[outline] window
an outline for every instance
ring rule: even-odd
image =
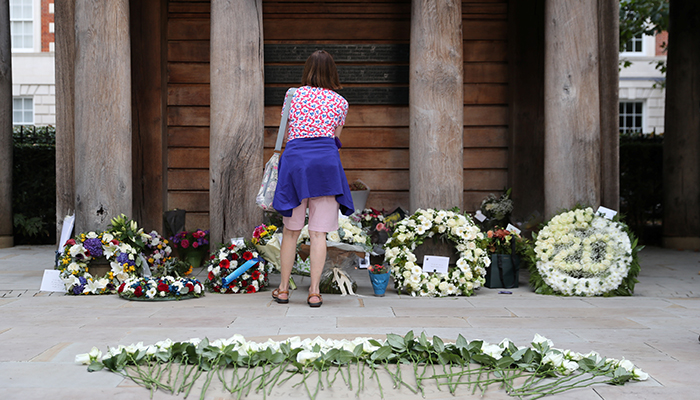
[[[25,51],[33,49],[33,9],[32,0],[10,0],[11,41],[13,50],[21,50]]]
[[[620,102],[619,107],[619,130],[626,133],[635,132],[642,133],[643,129],[643,102]]]
[[[629,41],[625,45],[621,50],[621,52],[626,53],[643,53],[643,35],[639,34],[634,37]]]
[[[13,125],[30,125],[34,124],[33,102],[33,98],[29,97],[23,97],[19,98],[13,98]]]

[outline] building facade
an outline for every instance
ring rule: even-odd
[[[53,0],[10,0],[10,20],[12,51],[13,83],[12,88],[13,110],[13,125],[55,125],[56,119],[55,85],[54,30],[54,5]]]

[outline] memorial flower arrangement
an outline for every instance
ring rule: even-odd
[[[187,298],[200,297],[204,295],[203,285],[200,281],[190,278],[183,278],[172,276],[165,276],[161,277],[133,277],[128,279],[118,287],[117,292],[120,297],[132,300],[178,300]]]
[[[362,227],[371,230],[375,228],[379,224],[384,222],[384,216],[382,212],[377,210],[373,208],[366,208],[361,212],[357,212],[350,217],[356,222],[360,223]]]
[[[124,274],[115,274],[123,271],[123,269],[114,270],[107,273],[106,277],[94,277],[89,270],[91,261],[103,257],[108,261],[115,261],[118,256],[122,254],[122,250],[126,251],[126,247],[117,240],[108,232],[92,232],[82,233],[66,242],[62,256],[59,261],[57,268],[60,272],[60,276],[64,283],[68,294],[112,294],[115,288],[113,280],[115,277],[124,278],[129,277]]]
[[[511,191],[509,188],[505,193],[500,196],[497,196],[493,194],[489,194],[482,202],[480,206],[481,212],[489,219],[497,221],[503,221],[508,219],[513,209],[513,203],[509,196]]]
[[[277,235],[278,229],[276,225],[268,225],[262,224],[254,229],[253,235],[251,242],[260,254],[269,264],[269,266],[273,267],[279,270],[281,267],[281,245],[280,238],[276,237],[282,234]]]
[[[363,337],[347,340],[289,338],[283,341],[252,342],[237,334],[230,338],[213,340],[194,338],[180,343],[167,339],[148,346],[141,343],[108,348],[105,354],[95,347],[88,353],[76,355],[75,361],[88,366],[88,371],[107,370],[128,378],[152,391],[161,390],[176,395],[182,393],[187,397],[197,382],[201,388],[200,398],[204,398],[213,379],[218,378],[224,390],[239,398],[246,396],[254,389],[265,397],[295,376],[301,380],[293,386],[304,388],[310,399],[315,399],[320,390],[340,381],[357,397],[367,384],[375,385],[381,399],[389,388],[381,385],[389,379],[395,389],[404,388],[417,396],[425,397],[426,390],[446,390],[453,396],[460,397],[465,384],[472,395],[479,389],[481,397],[492,387],[505,388],[510,396],[521,398],[535,398],[599,384],[621,385],[631,381],[644,381],[649,375],[628,360],[603,357],[594,351],[584,354],[555,348],[549,339],[536,335],[528,346],[518,346],[507,338],[497,344],[478,340],[469,341],[460,334],[455,343],[447,343],[436,336],[429,338],[423,333],[417,336],[411,331],[404,336],[389,333],[385,340]]]
[[[487,231],[486,236],[486,247],[489,254],[510,254],[513,252],[517,254],[523,254],[527,251],[528,243],[521,235],[513,231],[498,227],[494,227],[493,229]]]
[[[344,247],[336,244],[344,244],[354,246],[354,250],[345,246],[349,251],[367,252],[371,250],[372,246],[370,238],[360,225],[354,222],[349,218],[344,216],[339,218],[339,229],[336,231],[328,232],[326,236],[329,247],[338,247],[342,248]],[[309,239],[308,224],[302,230],[297,243],[306,243]]]
[[[209,251],[209,231],[198,229],[191,232],[187,231],[183,231],[170,238],[170,242],[177,252],[178,256],[189,263],[194,268],[200,267],[202,260]]]
[[[208,275],[204,285],[210,292],[227,293],[256,293],[268,285],[268,274],[265,261],[252,246],[246,245],[241,246],[233,244],[221,248],[212,254],[207,264]]]
[[[162,269],[168,261],[172,259],[172,249],[169,244],[169,241],[163,237],[157,232],[155,230],[145,236],[144,251],[144,255],[153,273],[157,273],[154,270]]]
[[[535,263],[531,268],[531,282],[537,293],[576,296],[597,296],[632,295],[640,268],[636,254],[642,249],[624,224],[618,220],[611,220],[595,213],[591,207],[562,212],[551,219],[536,236],[534,252]]]
[[[277,227],[274,225],[267,225],[263,224],[263,225],[258,226],[254,229],[253,236],[251,242],[255,245],[266,245],[273,236],[277,231]]]
[[[433,296],[470,295],[485,282],[485,269],[491,262],[485,247],[483,234],[469,217],[450,210],[418,209],[414,214],[400,221],[397,225],[392,236],[385,245],[385,259],[390,265],[396,288],[405,291],[413,296]],[[459,254],[456,266],[446,274],[425,272],[416,262],[415,249],[427,239],[435,236],[451,242]]]
[[[370,274],[384,274],[390,272],[389,267],[386,265],[374,264],[375,265],[371,265],[367,268]]]

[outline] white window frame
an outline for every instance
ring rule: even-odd
[[[635,99],[620,99],[618,104],[623,104],[632,103],[637,104],[637,103],[641,104],[641,124],[638,131],[632,131],[637,132],[643,134],[645,133],[647,112],[646,107],[646,101]],[[618,130],[621,132],[628,133],[631,132],[627,130],[620,125]],[[620,113],[619,118],[623,117],[623,113]],[[630,115],[636,115],[636,112]],[[627,116],[626,112],[624,115]]]
[[[636,57],[642,56],[646,56],[647,47],[647,43],[646,36],[642,34],[638,35],[640,36],[636,36],[632,39],[635,40],[639,40],[641,43],[641,51],[622,51],[620,52],[620,56],[633,56],[631,57],[638,56]]]
[[[37,36],[35,20],[37,11],[33,0],[10,0],[10,20],[11,32],[15,23],[20,23],[21,26],[29,25],[31,36],[31,47],[15,47],[15,42],[11,40],[12,52],[22,53],[23,52],[31,52],[35,51],[36,34]],[[19,17],[13,13],[13,7],[26,7],[28,4],[31,8],[30,17]],[[11,37],[15,35],[12,31],[11,33]],[[25,38],[26,34],[21,36]]]
[[[19,96],[17,97],[13,97],[12,109],[13,113],[12,115],[13,125],[34,125],[36,120],[34,102],[33,97],[27,96]],[[22,100],[22,107],[19,111],[23,113],[22,121],[15,120],[15,114],[18,110],[15,107],[15,100]],[[24,116],[27,111],[31,111],[31,121],[24,120]],[[31,104],[31,110],[23,108],[26,103],[25,100],[30,100]]]

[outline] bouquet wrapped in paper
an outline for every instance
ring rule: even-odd
[[[260,255],[278,270],[281,268],[281,233],[278,233],[278,228],[274,225],[264,225],[264,224],[255,228],[251,242],[253,243]]]

